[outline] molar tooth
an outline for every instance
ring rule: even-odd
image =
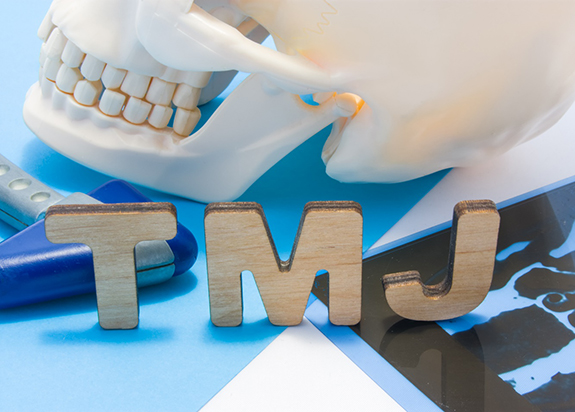
[[[47,46],[46,50],[48,58],[60,58],[65,47],[67,42],[67,38],[64,35],[57,26],[51,33],[47,41],[46,46]]]
[[[96,81],[101,79],[102,73],[104,69],[105,63],[91,55],[87,54],[84,60],[81,67],[81,72],[86,79],[92,81]]]
[[[167,127],[173,113],[173,109],[169,107],[161,105],[154,105],[152,110],[148,117],[148,123],[152,126],[156,128],[161,129]]]
[[[151,104],[140,99],[134,97],[130,97],[123,112],[124,118],[130,122],[135,124],[139,124],[143,123],[146,119],[151,110],[152,106]]]
[[[201,113],[199,109],[189,110],[178,108],[175,116],[173,125],[173,129],[176,133],[185,137],[189,136],[193,131],[200,119]]]
[[[151,80],[150,76],[141,75],[133,72],[128,71],[124,80],[121,86],[121,90],[128,95],[133,96],[139,98],[144,98],[148,89]]]
[[[52,58],[48,57],[45,62],[43,68],[44,72],[44,76],[48,79],[52,81],[55,81],[61,65],[62,65],[62,63],[59,57],[56,57]]]
[[[83,76],[77,68],[71,68],[64,64],[63,63],[60,67],[56,77],[56,84],[59,89],[63,92],[71,94],[73,93],[77,83],[82,80]]]
[[[97,101],[103,89],[102,85],[100,81],[96,81],[94,82],[86,80],[80,80],[76,86],[74,92],[74,97],[77,102],[83,105],[88,106],[93,106]]]
[[[154,104],[163,105],[169,105],[172,100],[176,86],[176,83],[167,82],[158,78],[153,78],[151,82],[150,86],[146,95],[146,100]]]
[[[211,78],[212,72],[188,72],[185,77],[183,82],[193,87],[198,88],[202,88],[206,87],[209,82],[210,78]]]
[[[67,66],[71,68],[75,68],[79,67],[83,60],[85,55],[77,46],[70,41],[68,41],[63,51],[62,56],[62,60]]]
[[[103,72],[102,77],[102,82],[106,88],[115,89],[119,88],[122,84],[126,75],[126,70],[118,69],[114,67],[109,64],[107,64]]]
[[[191,110],[196,107],[200,97],[201,89],[192,87],[182,82],[177,88],[173,98],[173,103],[180,108]]]
[[[168,82],[178,83],[182,82],[182,72],[179,70],[169,67],[168,66],[160,78],[165,81]]]
[[[47,13],[42,22],[38,30],[37,34],[40,39],[45,42],[49,37],[55,26],[52,22],[50,13]]]
[[[100,101],[99,107],[102,112],[110,116],[118,116],[120,113],[124,104],[126,97],[122,94],[118,92],[108,89],[107,88],[104,92]]]

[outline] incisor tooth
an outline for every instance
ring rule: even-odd
[[[97,101],[101,93],[103,88],[101,82],[99,81],[92,82],[87,80],[81,80],[76,86],[74,93],[74,97],[77,102],[83,105],[88,106],[93,106]]]
[[[164,106],[160,105],[154,105],[152,110],[148,117],[148,123],[152,126],[156,128],[161,129],[167,127],[173,113],[173,109],[169,107]]]
[[[128,95],[133,96],[139,98],[144,98],[148,89],[150,83],[151,77],[134,73],[135,72],[127,72],[126,76],[121,86],[121,90]]]
[[[49,36],[55,27],[51,20],[51,17],[49,13],[47,13],[44,18],[38,30],[37,34],[40,39],[45,42],[49,37]]]
[[[182,83],[177,88],[173,98],[173,103],[180,108],[191,110],[196,107],[200,97],[201,89],[192,87],[186,84]]]
[[[124,118],[130,122],[135,124],[139,124],[143,123],[146,119],[151,110],[151,104],[140,99],[134,97],[130,97],[123,112]]]
[[[125,101],[125,96],[122,94],[109,89],[106,89],[102,95],[99,106],[100,110],[105,114],[111,116],[118,116],[121,111]]]
[[[175,116],[173,126],[173,130],[180,135],[187,137],[191,134],[199,121],[201,116],[200,110],[196,108],[193,110],[189,110],[178,108]]]
[[[81,68],[81,72],[86,79],[92,81],[96,81],[101,79],[102,73],[104,69],[105,63],[91,55],[86,55],[82,64]]]
[[[46,50],[48,58],[56,58],[56,56],[59,60],[65,47],[67,42],[67,38],[64,35],[59,28],[55,28],[51,33],[48,39],[46,44],[47,46]]]
[[[45,62],[44,65],[44,76],[48,79],[55,82],[60,67],[62,63],[59,57],[51,58],[48,57]]]
[[[68,41],[63,51],[62,56],[62,60],[67,66],[71,68],[75,68],[79,67],[83,60],[85,55],[76,45],[69,41]]]
[[[162,105],[169,105],[172,100],[176,86],[176,83],[167,82],[158,78],[153,78],[150,85],[146,95],[146,100],[153,104]]]
[[[79,70],[76,68],[71,68],[64,64],[63,63],[60,67],[56,77],[56,84],[58,88],[63,92],[67,93],[72,94],[77,84],[83,77]]]
[[[114,67],[109,64],[107,64],[103,72],[102,77],[102,81],[105,87],[112,89],[116,89],[120,87],[126,75],[126,70],[118,69]]]

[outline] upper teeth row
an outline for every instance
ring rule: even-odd
[[[42,46],[40,54],[40,80],[47,79],[55,83],[58,89],[65,93],[72,95],[77,102],[86,106],[94,106],[98,103],[99,109],[108,116],[122,116],[128,121],[135,124],[141,124],[147,121],[151,126],[161,129],[167,127],[175,109],[173,124],[173,130],[184,137],[190,135],[200,119],[201,114],[197,106],[201,91],[209,80],[211,73],[180,72],[168,69],[162,78],[148,76],[117,68],[85,53],[73,43],[67,39],[63,33],[51,24],[43,23],[38,34],[45,42]]]

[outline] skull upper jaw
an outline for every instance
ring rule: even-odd
[[[331,100],[318,107],[308,106],[298,97],[257,75],[237,88],[203,128],[190,135],[193,128],[181,113],[188,114],[199,110],[194,106],[201,99],[181,96],[180,89],[199,89],[206,86],[209,73],[179,69],[177,62],[168,61],[169,65],[160,62],[143,47],[136,29],[141,6],[152,2],[84,1],[81,9],[73,1],[59,0],[53,4],[39,32],[45,43],[42,47],[40,81],[29,90],[24,109],[24,118],[29,127],[44,141],[58,151],[91,168],[147,186],[201,201],[232,200],[239,196],[263,173],[298,145],[342,115],[352,115],[355,111],[354,102],[350,99],[351,109],[346,109],[345,97]],[[158,108],[166,112],[175,111],[169,125],[154,116]],[[245,35],[258,34],[257,25]],[[66,48],[73,50],[72,59]]]
[[[108,122],[98,114],[90,120],[100,128],[91,136],[85,137],[84,115],[72,105],[62,105],[59,97],[47,104],[33,89],[25,118],[35,132],[52,147],[94,168],[163,190],[200,200],[228,200],[235,197],[276,161],[323,126],[337,121],[323,153],[328,174],[342,181],[384,182],[405,180],[448,167],[465,165],[508,149],[552,126],[573,100],[575,41],[571,23],[575,2],[549,0],[544,8],[532,1],[517,7],[518,2],[504,0],[488,6],[486,1],[457,2],[441,0],[363,2],[310,0],[304,2],[247,0],[234,2],[203,0],[217,8],[230,6],[233,21],[238,10],[265,23],[283,54],[261,47],[188,1],[81,1],[99,8],[121,5],[120,18],[108,20],[110,26],[127,23],[118,29],[116,38],[125,38],[117,48],[112,38],[99,43],[81,27],[90,27],[90,18],[78,25],[72,9],[64,12],[73,1],[58,0],[51,12],[68,36],[108,64],[166,82],[197,86],[199,70],[226,70],[232,68],[256,73],[255,78],[230,96],[230,104],[220,111],[201,130],[188,137],[190,114],[184,111],[182,131],[150,129],[145,120],[132,133],[132,127],[99,127]],[[70,137],[65,144],[57,138],[58,124],[48,136],[42,124],[51,121],[37,110],[60,110],[73,112]],[[317,109],[306,105],[290,93],[327,92],[332,96]],[[133,122],[149,100],[147,96],[135,97],[135,112],[117,116]],[[262,100],[255,110],[246,110],[254,95]],[[353,92],[359,99],[334,97],[334,93]],[[205,186],[225,188],[220,192],[194,188],[207,182]],[[350,21],[361,24],[362,30],[350,30]],[[365,40],[365,32],[377,39],[377,44]],[[234,159],[247,153],[247,161]],[[101,151],[101,156],[85,155]],[[73,144],[74,137],[83,143]]]

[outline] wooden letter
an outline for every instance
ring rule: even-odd
[[[268,227],[262,207],[256,203],[215,203],[207,206],[205,214],[206,253],[208,270],[211,318],[216,326],[236,326],[241,324],[243,315],[241,283],[241,271],[248,270],[253,273],[270,321],[274,325],[296,325],[301,322],[317,271],[323,269],[329,271],[329,303],[330,321],[335,324],[350,325],[359,323],[361,315],[362,225],[363,221],[360,205],[354,202],[313,202],[306,205],[289,262],[280,260]]]
[[[92,249],[93,255],[99,322],[103,329],[131,329],[137,327],[139,320],[139,312],[134,255],[134,249],[137,243],[146,240],[165,240],[173,238],[177,232],[176,209],[171,203],[126,203],[122,204],[58,205],[49,208],[46,214],[45,223],[46,236],[52,243],[84,243]]]
[[[494,203],[488,200],[459,202],[455,207],[452,230],[448,272],[446,278],[437,285],[427,286],[421,282],[420,274],[416,271],[411,271],[386,275],[382,278],[385,294],[391,309],[401,316],[408,319],[426,321],[444,320],[464,315],[474,309],[483,301],[489,290],[492,280],[500,219]]]

